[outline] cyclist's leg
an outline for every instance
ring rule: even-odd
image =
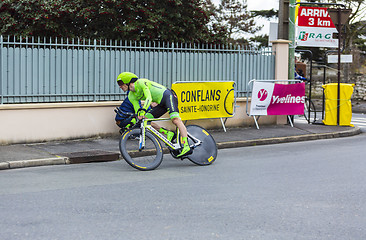
[[[175,117],[171,119],[172,122],[179,130],[181,137],[187,137],[187,130],[183,122],[180,117]]]
[[[163,97],[160,104],[161,106],[165,107],[165,110],[169,112],[170,118],[172,122],[179,130],[182,137],[187,137],[187,130],[181,119],[179,115],[178,104],[178,100],[175,94],[169,89],[167,89],[164,93]]]
[[[177,157],[182,157],[191,154],[193,150],[190,148],[187,137],[188,137],[187,130],[179,115],[178,104],[178,100],[176,96],[172,91],[168,90],[164,93],[164,96],[167,96],[164,101],[166,105],[172,122],[179,130],[180,134],[182,138],[183,147],[180,154],[177,155]]]
[[[159,104],[146,113],[145,117],[148,118],[158,118],[160,117],[167,112],[166,108],[163,105]],[[167,130],[167,129],[160,127],[157,123],[153,122],[151,122],[151,126],[158,131],[166,135],[168,140],[170,141],[174,140],[176,135],[175,132]]]
[[[153,118],[157,118],[161,117],[165,112],[166,114],[166,109],[162,106],[159,103],[158,105],[149,110],[145,115],[145,117],[149,119]],[[157,130],[161,129],[160,128],[160,126],[154,122],[151,122],[151,126]]]
[[[176,117],[172,119],[173,124],[175,124],[179,130],[182,138],[183,147],[180,154],[177,155],[177,157],[181,157],[186,156],[193,153],[193,149],[190,148],[189,143],[187,137],[188,136],[186,127],[185,126],[180,118],[181,117]]]

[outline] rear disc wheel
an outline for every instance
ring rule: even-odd
[[[195,144],[196,143],[193,137],[191,136],[193,136],[201,141],[201,144],[194,148],[193,153],[187,156],[187,158],[195,164],[203,166],[212,164],[215,160],[217,156],[217,146],[215,141],[209,132],[203,128],[199,126],[195,125],[189,125],[188,127],[187,125],[188,138],[188,142],[190,146]],[[183,146],[181,142],[179,137],[180,145]]]

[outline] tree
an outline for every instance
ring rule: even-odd
[[[255,17],[262,17],[268,19],[276,18],[278,17],[278,13],[279,11],[274,9],[271,9],[267,10],[255,10],[251,11],[254,18]]]
[[[258,48],[261,48],[268,47],[268,35],[266,34],[262,34],[264,35],[257,35],[253,37],[250,38],[250,41],[257,45]]]
[[[361,21],[351,24],[350,29],[350,31],[355,33],[354,36],[353,43],[357,49],[362,50],[360,51],[366,52],[366,30],[365,25],[366,27],[366,21]]]
[[[264,18],[268,20],[275,19],[273,18],[278,18],[278,10],[272,9],[268,9],[270,10],[259,10],[251,11],[252,15],[256,18]],[[268,34],[264,34],[262,35],[258,35],[250,38],[250,41],[258,45],[259,48],[268,47],[268,41],[269,37]]]
[[[346,7],[347,8],[352,9],[352,12],[349,18],[348,23],[346,26],[346,41],[345,45],[350,51],[352,47],[354,48],[363,49],[365,48],[364,43],[362,36],[366,37],[365,33],[366,29],[365,21],[363,21],[363,19],[366,13],[366,1],[364,0],[345,0],[343,1],[338,1],[338,3],[343,3]]]
[[[0,4],[0,34],[4,35],[57,37],[107,39],[126,40],[186,42],[220,42],[224,39],[220,28],[210,28],[208,25],[210,12],[205,8],[205,0],[71,0],[2,0]],[[216,34],[221,32],[220,36],[216,39]]]
[[[228,38],[230,43],[238,43],[237,39],[242,38],[243,35],[248,33],[252,34],[260,30],[262,26],[257,27],[255,22],[252,13],[247,10],[247,6],[245,3],[243,4],[237,0],[222,0],[217,10],[216,21],[217,26],[226,26]]]
[[[216,43],[220,44],[227,43],[229,36],[228,38],[228,33],[227,26],[222,24],[218,21],[219,15],[218,8],[213,4],[211,0],[206,0],[206,4],[204,5],[204,9],[207,13],[209,18],[209,21],[207,25],[209,29],[209,30],[215,37]]]

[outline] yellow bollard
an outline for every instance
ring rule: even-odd
[[[337,110],[338,98],[337,100],[338,83],[331,83],[329,84],[323,85],[325,97],[325,118],[322,122],[326,125],[337,125]],[[339,126],[353,126],[351,123],[352,115],[352,111],[351,98],[353,91],[354,84],[350,84],[340,83],[340,93]]]

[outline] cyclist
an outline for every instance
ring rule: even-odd
[[[294,75],[295,75],[294,78],[298,80],[307,81],[308,81],[307,78],[304,77],[298,73],[297,72],[295,68]]]
[[[136,123],[136,119],[130,116],[126,115],[116,114],[115,120],[117,125],[121,128],[120,133],[122,134],[125,130],[129,128]],[[124,112],[129,113],[135,113],[133,105],[128,98],[127,96],[124,101],[122,103],[119,108]]]
[[[180,131],[182,138],[183,148],[181,152],[177,157],[182,157],[193,153],[188,143],[187,136],[187,130],[179,115],[178,106],[178,100],[173,92],[162,85],[144,78],[138,78],[134,73],[128,72],[122,72],[117,78],[117,82],[119,86],[124,92],[129,91],[128,96],[134,107],[134,111],[138,113],[138,118],[141,119],[144,117],[149,118],[158,118],[168,111],[172,122]],[[158,126],[155,124],[154,128],[158,129],[162,133],[166,134],[170,141],[173,137],[174,133]],[[146,100],[142,108],[138,105],[139,100]],[[148,110],[148,108],[154,101],[157,105]]]

